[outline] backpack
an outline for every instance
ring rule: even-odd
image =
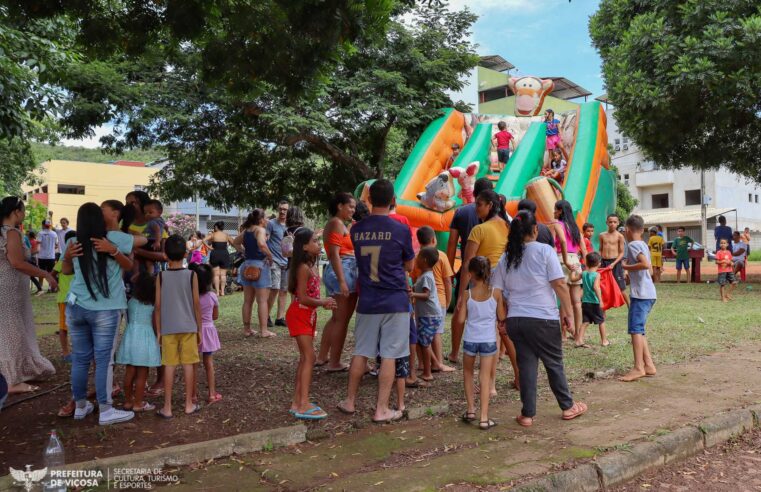
[[[293,254],[294,232],[286,232],[286,233],[281,241],[281,253],[284,258],[291,258]]]

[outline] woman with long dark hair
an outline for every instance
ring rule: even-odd
[[[463,265],[469,265],[470,259],[479,256],[485,256],[489,261],[490,267],[494,269],[505,250],[509,228],[509,220],[505,210],[505,203],[495,191],[490,189],[480,192],[476,200],[476,212],[481,222],[472,229],[466,244],[462,259]],[[518,373],[514,346],[507,336],[501,336],[499,342],[505,345],[514,373],[514,384],[517,388]],[[463,268],[460,273],[459,296],[460,308],[464,309],[465,291],[470,282],[470,274],[467,268]],[[492,385],[490,393],[493,396],[497,394],[496,387],[496,379],[497,361],[492,368]],[[502,353],[502,347],[498,346],[500,353]]]
[[[550,386],[562,411],[562,419],[571,420],[586,412],[587,406],[581,402],[574,402],[564,371],[560,323],[568,326],[573,324],[574,316],[567,284],[562,270],[551,247],[536,241],[538,231],[535,217],[531,212],[524,210],[518,213],[512,221],[505,254],[497,266],[492,285],[503,292],[508,300],[507,331],[516,348],[519,371],[521,400],[523,405],[521,414],[515,418],[519,424],[526,427],[531,426],[536,412],[538,361],[542,361],[548,376]],[[558,310],[556,295],[560,302],[560,310]]]
[[[264,338],[273,337],[277,334],[267,329],[268,309],[268,301],[271,285],[270,268],[272,264],[272,255],[267,245],[266,220],[265,210],[255,208],[249,215],[242,227],[243,233],[237,236],[233,242],[234,246],[245,254],[245,262],[240,266],[238,276],[238,283],[244,287],[244,297],[242,309],[242,317],[244,328],[244,335],[248,337],[254,334],[251,328],[251,319],[254,300],[256,300],[260,334]],[[249,280],[245,278],[245,272],[251,267],[259,269],[260,274],[258,280]]]
[[[0,212],[2,223],[0,230],[0,306],[0,318],[2,325],[0,332],[0,371],[7,380],[9,393],[26,393],[38,390],[38,386],[31,385],[26,381],[37,381],[55,374],[54,366],[40,353],[37,341],[29,290],[29,277],[40,277],[46,279],[53,290],[58,285],[52,274],[41,269],[29,262],[30,252],[24,245],[20,227],[25,217],[25,207],[23,201],[16,197],[5,197],[0,204]]]
[[[127,232],[133,235],[140,236],[149,237],[151,232],[147,230],[148,221],[145,217],[144,208],[152,198],[144,191],[140,190],[136,190],[127,194],[125,198],[126,208],[132,208],[133,210],[124,210],[120,213],[130,216],[129,224],[123,228],[123,232]],[[166,261],[166,257],[162,251],[153,251],[149,249],[135,249],[134,256],[137,260],[141,260],[145,262],[162,262]],[[121,203],[117,200],[112,200],[112,202]]]
[[[579,330],[582,322],[581,303],[582,292],[581,267],[579,254],[585,257],[587,252],[585,244],[581,238],[581,234],[575,220],[571,205],[567,200],[560,200],[555,203],[554,212],[555,222],[550,224],[555,238],[556,253],[562,267],[570,292],[574,313],[574,325],[564,328],[573,338]]]
[[[83,419],[94,410],[94,405],[87,400],[88,370],[93,358],[95,362],[95,384],[99,410],[99,423],[104,426],[127,421],[133,418],[134,413],[112,408],[113,360],[121,314],[127,306],[126,294],[122,277],[124,271],[130,271],[133,265],[131,254],[134,247],[145,245],[147,238],[137,237],[121,231],[121,226],[128,230],[130,220],[123,204],[115,200],[110,200],[99,206],[94,203],[85,203],[79,209],[77,217],[77,234],[76,241],[69,243],[63,258],[62,274],[73,274],[66,314],[72,348],[71,380],[74,399],[76,403],[74,419]]]
[[[323,230],[323,241],[329,262],[325,269],[323,279],[328,295],[336,299],[337,307],[324,327],[316,362],[317,366],[327,365],[327,372],[340,372],[348,370],[348,365],[341,362],[341,358],[349,323],[357,303],[357,265],[348,226],[351,222],[355,211],[356,201],[350,193],[340,192],[335,194],[327,206],[331,217]]]
[[[230,255],[228,249],[228,245],[234,246],[233,239],[224,231],[225,225],[223,221],[218,221],[214,224],[213,229],[203,240],[211,249],[209,256],[209,264],[212,268],[213,276],[213,286],[218,296],[224,296],[227,279],[227,269],[232,266]]]

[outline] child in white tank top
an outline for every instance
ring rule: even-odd
[[[465,324],[463,347],[463,371],[467,404],[467,410],[462,419],[466,422],[476,421],[474,386],[474,372],[476,356],[480,357],[479,377],[480,387],[480,412],[479,429],[488,430],[497,424],[488,417],[488,410],[493,366],[496,362],[498,349],[497,342],[497,319],[505,319],[506,309],[501,294],[491,288],[489,284],[491,269],[488,259],[482,256],[476,256],[469,261],[468,270],[471,276],[471,285],[465,296],[466,308],[459,311],[459,321]]]

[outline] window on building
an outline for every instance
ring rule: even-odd
[[[623,138],[623,144],[627,145],[628,143],[629,145],[629,138],[625,136]]]
[[[506,88],[496,88],[480,92],[480,97],[482,102],[487,102],[508,97],[506,92]]]
[[[754,199],[755,203],[759,203],[759,196],[757,193],[754,197]]]
[[[748,195],[748,200],[751,204],[753,202],[752,198],[752,194],[750,192]]]
[[[628,174],[624,174],[624,182],[628,187],[629,183],[630,175]]]
[[[701,194],[699,189],[693,190],[685,190],[685,205],[689,206],[692,205],[700,205],[701,199]]]
[[[85,187],[81,185],[58,184],[57,189],[59,194],[64,194],[85,195]]]
[[[665,208],[669,208],[669,196],[667,192],[663,194],[652,194],[652,209]]]

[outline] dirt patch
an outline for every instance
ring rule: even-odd
[[[0,415],[0,473],[8,474],[8,467],[21,468],[27,463],[36,467],[42,464],[43,449],[50,431],[55,428],[62,438],[68,463],[138,452],[146,450],[196,442],[294,424],[296,420],[288,413],[294,384],[295,362],[298,356],[294,343],[282,328],[277,329],[279,336],[273,339],[244,338],[231,321],[229,326],[222,324],[219,331],[223,349],[215,359],[218,391],[224,396],[222,402],[209,406],[202,401],[202,411],[192,416],[182,414],[183,384],[179,375],[175,383],[174,404],[175,418],[169,421],[161,420],[151,413],[139,414],[129,423],[108,427],[98,426],[96,413],[81,421],[56,416],[58,409],[70,399],[69,367],[60,361],[57,335],[40,337],[41,351],[56,364],[57,375],[41,384],[42,391],[61,386],[54,391],[19,404],[13,403],[22,397],[12,396]],[[330,419],[306,425],[330,437],[366,426],[374,403],[376,384],[374,377],[365,376],[357,403],[358,413],[347,417],[336,410],[336,404],[345,396],[348,373],[331,373],[316,369],[311,392],[315,399],[330,415]],[[464,406],[461,371],[447,374],[437,373],[435,384],[431,388],[407,390],[407,406],[429,405],[445,402]],[[507,388],[506,380],[513,378],[507,362],[501,364],[500,375],[501,387]],[[504,402],[518,399],[517,392],[505,390],[495,402]],[[207,395],[204,372],[199,372],[199,396]],[[116,365],[115,381],[120,383],[123,378],[123,367]],[[353,339],[349,336],[346,353],[351,354]],[[123,395],[113,399],[118,408],[123,402]],[[148,400],[158,405],[163,397]]]

